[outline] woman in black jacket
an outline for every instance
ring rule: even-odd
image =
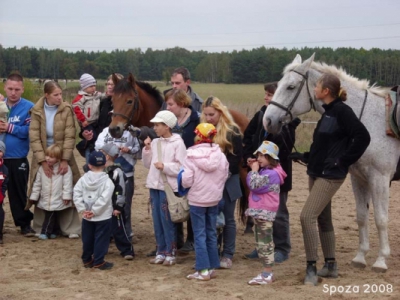
[[[344,103],[347,97],[345,90],[341,89],[339,78],[331,74],[325,74],[319,80],[314,90],[316,98],[322,100],[325,111],[318,123],[313,135],[313,142],[309,152],[303,154],[297,153],[292,156],[293,159],[300,159],[307,163],[307,173],[309,177],[309,189],[310,193],[300,215],[307,261],[306,277],[303,284],[316,285],[318,281],[318,276],[336,278],[338,275],[335,257],[335,237],[331,212],[331,200],[344,181],[348,172],[348,168],[360,158],[370,143],[370,136],[367,130],[354,113],[352,109]],[[318,233],[316,225],[318,220],[319,236],[325,260],[324,266],[317,274],[316,267],[318,243]]]

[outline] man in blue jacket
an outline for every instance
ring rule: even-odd
[[[21,97],[24,91],[23,78],[20,74],[12,74],[8,76],[4,88],[6,96],[5,101],[9,110],[8,122],[4,122],[0,121],[0,133],[5,133],[6,136],[4,141],[7,149],[4,158],[4,164],[8,169],[9,173],[8,194],[10,206],[15,225],[21,227],[21,234],[28,237],[34,236],[35,232],[30,226],[33,215],[30,211],[25,209],[27,198],[27,190],[29,171],[29,163],[27,157],[29,150],[29,140],[30,110],[34,104],[28,100]]]

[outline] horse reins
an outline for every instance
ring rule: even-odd
[[[359,119],[360,121],[363,114],[365,107],[368,94],[368,90],[365,90],[365,95],[363,103],[359,117]]]
[[[135,112],[139,110],[139,97],[137,92],[135,88],[134,90],[135,96],[133,100],[133,108],[129,116],[129,117],[121,113],[115,113],[114,110],[111,112],[112,116],[119,116],[127,120],[127,124],[126,122],[124,128],[125,129],[128,127],[132,120],[134,116]]]
[[[316,110],[314,102],[309,89],[308,80],[308,70],[305,75],[295,70],[291,71],[294,72],[302,76],[303,78],[300,84],[300,86],[297,92],[292,100],[288,106],[286,107],[283,105],[274,101],[271,101],[270,104],[274,105],[280,108],[286,112],[285,116],[290,115],[291,122],[293,119],[293,114],[292,116],[291,110],[294,106],[294,105],[298,98],[303,88],[304,84],[306,84],[308,94],[309,96],[310,108],[309,112],[312,109]]]

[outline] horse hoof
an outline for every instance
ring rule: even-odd
[[[373,271],[377,273],[386,273],[387,269],[387,268],[378,267],[374,267],[373,265],[372,270]]]
[[[366,267],[366,264],[361,262],[352,261],[351,263],[351,267],[352,266],[356,268],[362,269]]]

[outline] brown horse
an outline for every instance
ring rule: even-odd
[[[150,121],[160,109],[164,100],[160,92],[156,88],[145,82],[136,81],[131,72],[128,77],[120,80],[113,74],[112,79],[115,84],[113,98],[113,115],[111,123],[109,126],[109,132],[113,137],[120,138],[129,125],[134,125],[135,127],[148,126],[152,126]],[[249,193],[246,184],[247,169],[240,167],[240,174],[242,186],[244,196],[241,200],[241,209],[240,213],[243,221],[243,217],[244,208],[247,203],[247,198]],[[229,109],[229,111],[243,134],[249,122],[247,116],[237,111]]]

